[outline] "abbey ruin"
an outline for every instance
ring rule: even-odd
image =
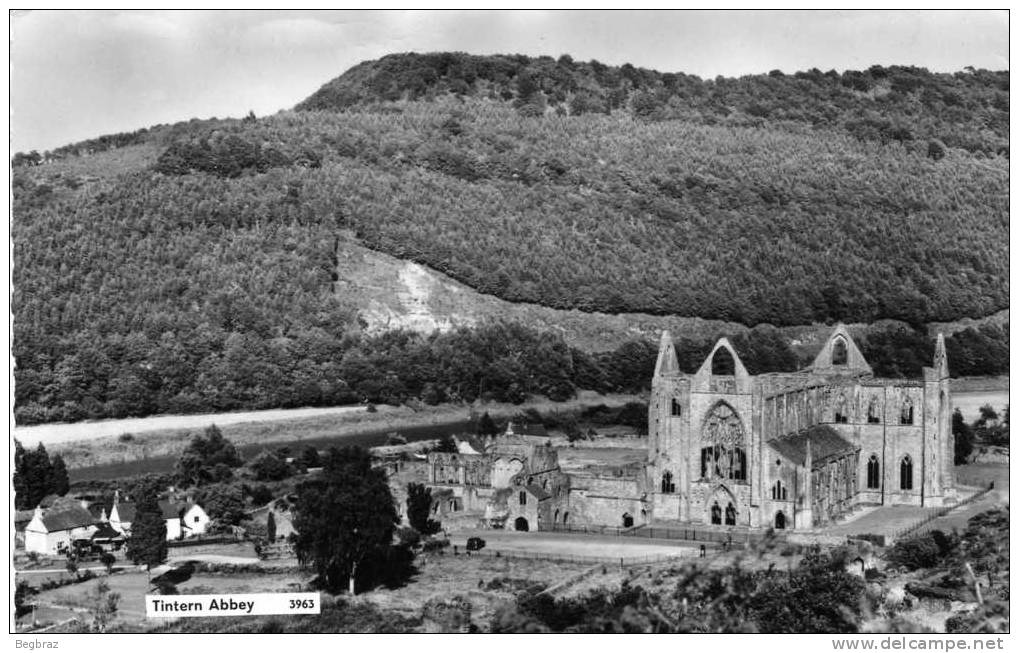
[[[823,528],[861,505],[901,505],[941,506],[955,502],[948,366],[943,336],[938,336],[933,364],[916,380],[877,378],[843,325],[838,325],[809,367],[794,373],[749,374],[726,338],[720,339],[695,374],[681,372],[670,334],[662,334],[651,391],[646,462],[602,473],[565,471],[560,467],[557,449],[541,438],[515,433],[512,427],[476,452],[428,454],[428,480],[441,512],[472,511],[483,515],[484,526],[520,530],[550,530],[592,524],[636,529],[645,524],[694,525],[710,528],[781,529]]]

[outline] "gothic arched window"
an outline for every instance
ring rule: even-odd
[[[877,399],[875,396],[871,401],[868,408],[868,415],[867,419],[869,424],[878,424],[881,422],[880,415],[880,407]]]
[[[872,454],[869,459],[867,465],[867,489],[880,489],[881,485],[880,472],[880,464],[876,454]]]
[[[519,494],[519,505],[526,505],[527,503],[527,496],[526,492],[522,491]]]
[[[787,490],[786,486],[782,484],[781,479],[775,482],[772,488],[772,500],[781,500],[783,501],[787,499]]]
[[[735,372],[735,362],[732,355],[726,347],[719,347],[715,352],[712,358],[712,375],[734,376]]]
[[[832,365],[846,365],[848,360],[847,347],[845,342],[841,337],[835,340],[832,349]]]
[[[717,501],[713,503],[711,510],[711,515],[710,520],[712,524],[722,524],[721,509]]]
[[[662,476],[661,485],[661,493],[671,493],[675,492],[675,485],[671,471],[665,471]]]
[[[904,425],[912,425],[914,422],[914,409],[911,400],[907,398],[903,403],[900,416],[900,423]]]
[[[840,394],[836,401],[834,417],[834,421],[837,423],[848,423],[848,411],[844,395]]]
[[[705,446],[701,447],[701,478],[716,478],[743,481],[747,480],[747,466],[746,453],[743,446],[745,438],[742,423],[732,408],[723,402],[719,402],[710,412],[704,423],[702,430],[702,440]]]
[[[905,490],[911,490],[913,487],[913,465],[910,455],[903,456],[900,466],[900,489]]]
[[[725,525],[736,525],[736,510],[731,502],[727,504],[725,512]]]

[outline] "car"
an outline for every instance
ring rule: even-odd
[[[467,541],[466,547],[467,551],[476,551],[480,550],[485,547],[486,543],[485,540],[479,537],[470,537]]]

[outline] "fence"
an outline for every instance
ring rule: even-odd
[[[727,531],[692,528],[680,528],[649,526],[644,525],[626,528],[621,527],[554,524],[549,531],[554,532],[577,533],[653,539],[662,539],[691,542],[720,544],[729,543],[738,543],[759,541],[765,537],[763,533],[755,533],[748,531]]]
[[[243,538],[232,535],[214,535],[216,536],[199,537],[177,540],[171,540],[166,543],[169,548],[190,547],[218,544],[242,542]]]
[[[957,509],[967,505],[977,500],[985,495],[993,489],[993,482],[988,487],[953,505],[941,507],[933,510],[923,518],[915,523],[907,527],[896,532],[892,536],[892,541],[908,536],[922,535],[936,528],[932,522],[942,517],[946,514]]]
[[[695,557],[696,553],[693,549],[687,555],[655,555],[620,557],[598,556],[588,556],[561,554],[546,554],[515,551],[511,552],[483,549],[479,551],[460,554],[459,555],[506,559],[531,560],[589,565],[603,564],[622,567],[647,564],[652,564],[673,561],[678,562],[683,559]]]

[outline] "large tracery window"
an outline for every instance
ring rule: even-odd
[[[701,450],[701,479],[723,479],[741,481],[747,480],[747,460],[744,444],[744,431],[740,419],[727,404],[718,403],[709,414],[702,430],[702,439],[705,445]]]
[[[881,485],[880,474],[880,464],[876,454],[872,454],[868,460],[867,469],[867,489],[880,489]]]
[[[661,493],[675,493],[675,484],[673,481],[673,474],[669,471],[665,471],[662,476],[661,487]]]
[[[911,490],[913,487],[913,465],[910,455],[903,456],[900,466],[900,489],[905,490]]]
[[[772,488],[772,500],[780,500],[784,501],[787,500],[787,490],[786,486],[782,484],[781,479],[775,482]]]

